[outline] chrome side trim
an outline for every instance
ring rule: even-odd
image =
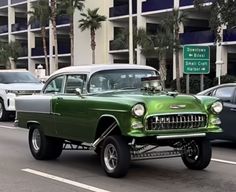
[[[157,136],[155,137],[159,140],[160,139],[170,139],[185,138],[200,137],[205,137],[206,135],[206,133],[195,133],[191,134],[184,134],[172,135],[168,136],[170,135],[161,136]]]

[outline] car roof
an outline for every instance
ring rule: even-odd
[[[142,69],[157,70],[152,67],[143,65],[127,64],[91,64],[90,65],[72,66],[66,67],[58,70],[51,75],[53,75],[63,73],[74,73],[78,72],[89,73],[89,74],[94,73],[101,70],[105,70],[120,69]]]
[[[236,83],[226,83],[218,85],[217,85],[213,87],[207,89],[198,93],[197,95],[203,95],[217,88],[219,88],[227,86],[236,86]]]

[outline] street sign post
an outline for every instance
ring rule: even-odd
[[[184,46],[184,73],[187,74],[208,74],[210,71],[210,51],[209,46]]]
[[[201,86],[200,84],[201,92],[204,88],[204,74],[208,74],[210,71],[210,50],[209,46],[196,46],[193,45],[189,46],[184,46],[183,53],[184,68],[184,72],[187,76],[186,81],[186,89],[187,95],[189,92],[189,75],[192,74],[200,74],[201,76]]]

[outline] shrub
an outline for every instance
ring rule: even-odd
[[[189,90],[190,94],[195,94],[199,92],[200,92],[200,75],[190,75]],[[185,77],[180,78],[181,90],[182,93],[186,93],[186,75],[183,76]],[[210,79],[208,78],[210,77],[204,76],[204,89],[206,89],[212,86],[213,84],[212,80]],[[171,81],[170,87],[172,91],[176,90],[176,79]]]
[[[225,76],[221,76],[221,84],[225,83],[229,83],[236,82],[236,76],[228,75],[223,75]],[[214,78],[213,83],[213,85],[217,85],[218,83],[218,78]]]

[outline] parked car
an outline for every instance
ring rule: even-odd
[[[221,126],[223,130],[223,132],[218,134],[214,134],[211,139],[220,139],[227,140],[236,141],[236,83],[228,83],[224,84],[218,85],[198,93],[198,95],[204,95],[218,97],[222,102],[224,107],[222,113],[220,114],[220,118],[222,123]]]
[[[31,94],[38,93],[40,92],[43,86],[43,84],[32,74],[29,71],[25,70],[0,70],[0,121],[4,121],[9,119],[10,116],[14,116],[15,112],[15,100],[16,96],[23,95],[27,95]]]
[[[20,127],[29,129],[28,139],[30,150],[36,160],[56,159],[61,155],[62,150],[71,149],[77,150],[82,149],[94,150],[99,155],[103,169],[108,176],[115,177],[121,177],[126,175],[131,160],[159,159],[160,158],[181,157],[184,163],[189,169],[200,170],[207,167],[211,159],[211,146],[206,134],[220,131],[218,114],[222,111],[222,105],[216,97],[181,95],[175,92],[167,92],[162,88],[159,74],[153,67],[124,64],[113,64],[111,65],[93,65],[68,67],[59,70],[49,77],[40,95],[24,96],[16,98],[16,108],[17,114],[16,123]],[[168,150],[164,146],[169,146]],[[161,150],[156,150],[159,146]]]

